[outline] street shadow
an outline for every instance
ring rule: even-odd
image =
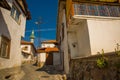
[[[49,78],[51,76],[40,76],[43,78]]]
[[[59,71],[49,67],[50,66],[44,66],[41,68],[36,69],[36,71],[43,71],[51,75],[60,74],[62,75],[63,73],[63,71],[60,71],[59,69]]]

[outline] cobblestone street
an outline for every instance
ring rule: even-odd
[[[22,64],[22,69],[25,73],[25,74],[21,80],[64,80],[63,74],[60,74],[62,73],[55,70],[48,70],[51,68],[47,68],[47,67],[43,69],[38,69],[40,68],[30,64],[24,64],[23,66]]]

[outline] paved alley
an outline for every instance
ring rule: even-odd
[[[60,74],[62,73],[55,70],[49,70],[49,68],[45,67],[47,68],[39,69],[39,67],[37,67],[31,64],[24,64],[23,66],[22,64],[22,69],[25,73],[25,74],[21,80],[65,80],[63,76],[63,74]]]

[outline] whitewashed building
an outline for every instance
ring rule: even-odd
[[[29,13],[28,8],[25,0],[0,0],[0,69],[16,67],[21,66],[21,46],[20,48],[21,37],[24,37],[25,30],[26,20],[29,20],[30,18],[30,11]]]
[[[38,57],[38,64],[39,66],[48,65],[52,65],[56,66],[61,64],[61,61],[59,51],[56,45],[57,45],[57,44],[56,40],[50,40],[46,41],[43,41],[41,44],[41,48],[37,49]]]
[[[26,63],[27,62],[28,63],[37,61],[36,60],[36,55],[37,57],[36,53],[36,49],[33,43],[32,42],[24,41],[22,39],[21,44],[21,50],[22,54],[21,52],[21,57],[22,61],[21,59],[22,63]]]
[[[63,55],[64,61],[63,59],[64,65],[64,69],[66,73],[69,73],[69,63],[70,59],[72,59],[90,56],[93,55],[95,55],[103,49],[105,53],[113,52],[115,47],[117,43],[120,44],[120,30],[119,32],[120,26],[120,0],[59,0],[58,12],[57,35],[57,40],[61,47],[60,46],[60,51]]]

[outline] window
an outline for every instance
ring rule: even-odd
[[[84,15],[95,16],[99,16],[112,17],[120,17],[120,6],[114,6],[104,5],[100,5],[86,4],[74,4],[74,9],[75,15]]]
[[[22,48],[22,50],[26,50],[27,51],[28,50],[28,46],[26,46]]]
[[[7,38],[3,36],[1,36],[1,40],[0,49],[0,57],[5,58],[9,58],[10,46],[10,40]]]
[[[19,25],[20,23],[20,12],[13,4],[11,11],[11,15]]]
[[[96,6],[93,6],[89,4],[87,7],[89,9],[87,11],[89,12],[86,12],[90,14],[88,15],[93,15],[97,16],[98,14]]]

